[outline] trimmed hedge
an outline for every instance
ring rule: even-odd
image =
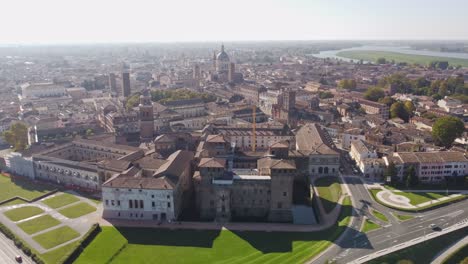
[[[61,259],[60,263],[66,264],[70,264],[74,262],[79,256],[82,252],[102,230],[100,226],[96,222],[88,231],[79,241],[79,245],[73,251],[66,255]]]
[[[0,230],[5,236],[13,241],[16,247],[20,249],[36,263],[39,264],[44,264],[45,262],[36,254],[33,251],[30,247],[14,234],[11,230],[1,223],[0,224]]]

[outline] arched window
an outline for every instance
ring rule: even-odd
[[[324,173],[323,172],[323,168],[321,167],[319,167],[318,172],[320,174]]]
[[[329,170],[328,167],[325,167],[324,169],[324,173],[327,174],[328,174]]]

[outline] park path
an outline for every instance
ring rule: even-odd
[[[95,203],[88,199],[81,196],[74,192],[67,192],[75,195],[80,200],[58,208],[53,209],[47,206],[41,201],[62,194],[61,191],[35,202],[15,205],[5,206],[0,206],[0,221],[8,227],[11,231],[22,239],[41,254],[51,251],[55,249],[74,242],[80,239],[83,235],[87,233],[91,226],[96,223],[102,213],[102,206]],[[68,241],[55,247],[47,249],[44,248],[32,238],[33,237],[53,230],[64,226],[69,226],[80,234],[80,236],[74,239]],[[48,214],[61,222],[57,225],[30,235],[24,232],[17,224],[34,219],[41,216],[47,215]],[[33,216],[29,218],[23,219],[16,222],[12,221],[3,214],[3,212],[17,208],[24,207],[26,206],[32,206],[40,208],[45,212],[38,215]],[[75,205],[81,202],[85,202],[97,208],[96,211],[87,215],[73,219],[68,218],[59,213],[58,211]]]
[[[455,252],[459,249],[468,244],[468,236],[466,236],[453,244],[447,248],[440,254],[433,259],[432,264],[442,264],[451,254]]]

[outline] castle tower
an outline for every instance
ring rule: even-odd
[[[139,111],[140,133],[140,138],[142,142],[152,141],[154,134],[154,122],[153,107],[150,94],[148,89],[145,89],[140,97]]]

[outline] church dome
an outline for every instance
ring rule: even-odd
[[[222,45],[221,50],[221,52],[217,54],[216,59],[219,61],[229,61],[229,57],[227,53],[224,50],[224,45]]]

